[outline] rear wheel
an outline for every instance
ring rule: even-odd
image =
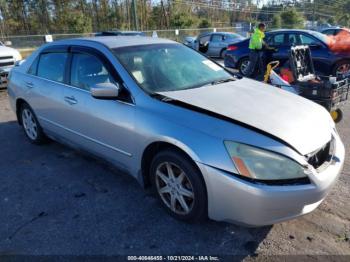
[[[242,58],[239,63],[238,69],[241,75],[242,74],[243,76],[247,76],[248,72],[247,70],[250,62],[248,57],[244,57],[246,58]]]
[[[42,129],[33,111],[28,104],[24,103],[20,108],[20,114],[22,126],[27,137],[32,143],[37,144],[41,144],[45,142],[46,141],[46,137],[42,130]]]
[[[157,154],[154,158],[152,162],[150,171],[152,182],[158,198],[165,209],[174,217],[181,220],[192,222],[201,220],[206,217],[207,201],[205,185],[201,174],[190,159],[184,155],[174,150],[167,150]]]

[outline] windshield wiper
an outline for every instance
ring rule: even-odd
[[[211,82],[212,85],[215,85],[227,82],[234,81],[236,80],[233,78],[226,78],[228,79],[224,79]]]

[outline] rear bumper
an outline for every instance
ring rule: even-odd
[[[332,187],[341,171],[343,166],[345,154],[344,147],[339,137],[337,136],[335,157],[333,163],[326,169],[323,172],[310,175],[311,184],[299,185],[273,186],[251,183],[240,179],[224,171],[202,164],[198,163],[204,177],[206,183],[208,196],[208,217],[214,220],[231,222],[251,226],[260,226],[269,225],[294,218],[308,213],[314,210],[324,199]]]

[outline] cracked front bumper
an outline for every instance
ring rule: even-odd
[[[310,179],[311,183],[300,185],[266,185],[253,183],[243,180],[224,171],[199,163],[197,163],[202,172],[206,184],[208,197],[208,214],[209,218],[219,221],[224,221],[251,226],[259,226],[270,225],[297,217],[308,213],[312,211],[322,202],[333,186],[342,170],[345,154],[345,149],[338,135],[336,133],[336,146],[334,160],[326,169],[321,172],[310,175]]]

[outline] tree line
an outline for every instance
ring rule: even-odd
[[[332,4],[325,0],[272,0],[268,1],[256,0],[0,0],[0,34],[5,35],[18,35],[68,33],[86,33],[117,29],[122,30],[142,30],[190,28],[224,27],[231,26],[236,22],[249,22],[266,21],[277,27],[285,25],[301,27],[306,20],[315,20],[326,22],[338,23],[348,26],[349,22],[350,0],[338,0]]]

